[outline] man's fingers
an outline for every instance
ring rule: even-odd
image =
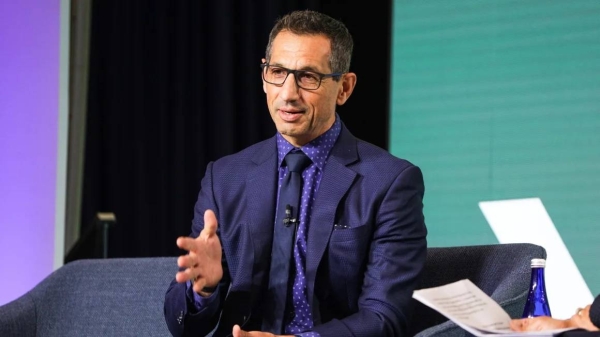
[[[190,254],[180,256],[177,260],[177,265],[181,268],[191,268],[197,265],[196,256],[197,255],[193,252],[188,253]]]
[[[234,325],[234,326],[232,330],[232,336],[235,337],[242,337],[241,334],[241,329],[238,324]]]
[[[177,246],[182,249],[189,251],[193,251],[195,247],[195,241],[193,238],[187,237],[179,237],[176,242]]]
[[[249,335],[249,334],[241,329],[239,325],[235,324],[232,331],[232,336],[235,337],[248,337]]]
[[[194,288],[201,288],[208,284],[211,285],[218,283],[222,278],[221,255],[221,248],[219,240],[216,235],[217,227],[217,222],[215,214],[212,210],[207,210],[204,215],[205,223],[204,229],[200,233],[199,237],[195,238],[189,237],[179,237],[176,242],[178,247],[189,252],[187,255],[180,256],[177,261],[178,266],[183,269],[176,274],[176,280],[181,283],[189,280],[198,279],[199,287],[194,286]]]
[[[193,286],[193,290],[197,293],[201,293],[202,289],[206,286],[206,279],[202,277],[200,277],[195,280],[194,281]]]
[[[280,335],[275,335],[271,333],[264,332],[258,331],[246,331],[242,330],[240,326],[235,324],[232,330],[232,336],[235,337],[277,337]]]
[[[202,289],[206,284],[206,280],[202,274],[201,270],[202,268],[197,267],[193,268],[187,268],[176,273],[175,280],[180,283],[185,282],[190,280],[194,281],[194,289],[198,291]],[[195,286],[199,284],[199,287]]]
[[[205,211],[204,216],[204,228],[200,236],[208,238],[209,237],[216,234],[218,224],[217,221],[216,217],[213,211],[209,209]]]
[[[175,277],[176,281],[180,283],[185,282],[189,280],[191,280],[197,276],[193,274],[193,273],[189,268],[185,269],[185,270],[177,272]]]

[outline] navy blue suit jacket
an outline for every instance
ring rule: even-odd
[[[410,301],[425,261],[427,232],[423,214],[424,185],[421,170],[410,162],[394,157],[386,151],[356,138],[342,125],[342,131],[328,158],[314,204],[308,231],[306,266],[307,288],[315,322],[314,330],[322,336],[403,336],[406,332],[411,310]],[[207,166],[196,205],[191,235],[196,238],[203,227],[203,213],[208,208],[215,212],[219,225],[218,233],[223,247],[224,278],[219,285],[218,310],[203,309],[196,314],[186,304],[185,284],[172,282],[166,294],[164,311],[169,329],[174,336],[204,336],[216,327],[213,336],[228,336],[234,324],[240,324],[244,330],[260,330],[262,320],[261,299],[267,286],[274,224],[278,178],[276,137],[272,137],[232,155],[221,158]]]

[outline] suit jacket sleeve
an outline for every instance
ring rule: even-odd
[[[424,185],[421,170],[415,166],[409,166],[398,175],[389,188],[376,214],[375,227],[371,244],[361,293],[358,305],[358,312],[342,319],[335,319],[315,327],[314,331],[322,337],[333,336],[406,336],[411,312],[411,299],[425,262],[427,247],[426,239],[427,231],[424,220],[423,207]]]
[[[228,290],[229,282],[227,264],[223,253],[223,278],[218,286],[218,292],[219,298],[211,301],[209,306],[198,310],[188,297],[186,283],[177,283],[174,279],[168,288],[165,296],[164,311],[166,322],[170,332],[174,336],[204,336],[211,332],[217,325],[222,305]],[[218,210],[212,196],[212,169],[213,163],[209,163],[207,167],[205,175],[202,181],[198,199],[195,206],[191,237],[197,237],[203,228],[204,211],[211,208],[218,216]],[[220,235],[218,229],[216,234]]]

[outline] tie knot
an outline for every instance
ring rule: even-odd
[[[284,160],[286,163],[290,172],[294,172],[301,173],[311,162],[310,158],[301,151],[291,152],[287,154]]]

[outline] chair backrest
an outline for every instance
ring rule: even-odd
[[[533,258],[546,258],[546,251],[542,246],[526,243],[512,243],[510,244],[499,244],[447,247],[436,247],[428,248],[427,257],[421,281],[417,289],[429,288],[443,285],[463,279],[469,279],[499,304],[513,319],[521,316],[528,292],[531,275],[530,263]],[[411,331],[410,336],[471,336],[467,332],[434,310],[413,299],[414,310],[411,322]]]
[[[159,257],[157,258],[122,258],[77,260],[66,264],[50,275],[33,289],[18,299],[6,305],[5,311],[12,314],[12,329],[9,335],[30,335],[31,327],[35,327],[34,336],[170,336],[165,321],[163,311],[165,293],[177,270],[176,257]],[[7,333],[8,325],[4,325],[0,332]],[[28,329],[22,326],[29,325]]]

